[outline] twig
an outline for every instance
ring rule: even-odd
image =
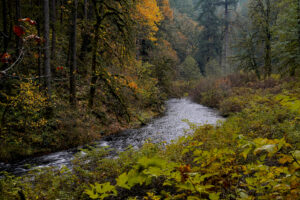
[[[6,75],[7,71],[8,71],[14,67],[22,58],[24,54],[24,50],[23,52],[24,49],[22,48],[20,53],[17,59],[11,66],[6,69],[2,71],[0,71],[0,74],[2,74]]]
[[[6,38],[8,38],[8,34],[7,36],[4,32],[0,31],[1,35]]]

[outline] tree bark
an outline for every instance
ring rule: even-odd
[[[93,41],[93,51],[92,62],[91,71],[92,75],[91,79],[89,97],[89,107],[92,108],[94,104],[94,100],[96,88],[96,84],[98,77],[96,73],[97,60],[97,56],[99,37],[99,30],[102,20],[98,13],[97,6],[97,4],[94,0],[94,7],[96,15],[97,20],[95,25],[94,28],[94,33],[95,37]]]
[[[41,43],[38,43],[38,53],[37,68],[39,80],[40,85],[42,86],[42,81],[41,77],[43,73],[42,56],[42,47]],[[37,33],[40,38],[42,34],[41,31],[41,16],[42,18],[41,10],[39,10],[37,20],[36,18],[37,25],[36,23]],[[37,1],[38,8],[41,9],[41,1]],[[43,87],[38,88],[41,90],[42,88]]]
[[[272,72],[271,59],[271,39],[270,22],[270,17],[271,7],[270,0],[266,0],[266,25],[265,30],[266,34],[265,43],[265,76],[270,76]]]
[[[88,25],[88,20],[92,18],[90,17],[92,16],[88,15],[91,8],[88,4],[88,0],[84,0],[84,27],[84,31],[82,31],[82,42],[80,52],[79,59],[83,62],[85,61],[86,53],[88,52],[88,48],[91,42],[90,37],[90,35],[87,29]],[[87,70],[85,67],[82,72],[86,75],[87,74]]]
[[[58,1],[60,2],[60,9],[61,7],[60,12],[60,23],[62,26],[63,22],[63,11],[64,13],[63,8],[63,0]]]
[[[297,54],[298,54],[296,59],[298,60],[296,60],[299,64],[300,62],[300,0],[297,0],[296,5],[297,3],[297,28],[298,32],[297,30],[298,34],[298,50]],[[295,76],[297,67],[295,64],[292,68],[291,66],[290,72],[290,76]]]
[[[51,56],[52,60],[55,60],[56,46],[56,30],[55,26],[56,22],[56,0],[52,0],[51,3],[51,23],[52,35],[52,39],[51,44],[52,42],[51,49]]]
[[[8,41],[11,41],[12,39],[12,35],[13,23],[13,19],[12,21],[13,17],[12,15],[13,11],[12,13],[13,10],[12,1],[8,1],[7,3],[8,9],[8,20],[9,24],[8,33]]]
[[[94,100],[96,88],[96,84],[97,80],[98,77],[96,73],[96,69],[97,61],[96,61],[98,45],[99,35],[99,31],[100,21],[98,15],[97,17],[97,22],[95,26],[95,36],[93,44],[93,50],[92,65],[91,70],[92,76],[90,86],[89,103],[89,107],[92,108],[94,104]]]
[[[75,107],[76,105],[76,86],[75,77],[77,68],[76,51],[76,37],[77,13],[78,1],[76,0],[74,0],[73,16],[72,16],[71,41],[70,39],[71,45],[70,43],[71,51],[70,50],[71,54],[70,73],[70,104]]]
[[[223,48],[222,53],[223,51],[223,56],[222,63],[225,74],[230,73],[228,72],[227,59],[228,42],[229,32],[228,34],[229,28],[229,12],[228,7],[229,5],[228,0],[225,0],[224,5],[225,10],[224,14],[225,22],[224,33]]]
[[[299,58],[299,63],[300,61],[300,0],[298,0],[297,6],[297,10],[298,16],[297,14],[298,28],[298,47],[299,53],[298,51],[299,55],[298,54]]]
[[[16,14],[15,18],[16,16],[15,22],[18,26],[19,22],[18,20],[22,17],[21,16],[20,1],[21,0],[15,0],[15,4]],[[18,56],[20,52],[21,40],[17,35],[16,38],[16,50]]]
[[[7,7],[6,0],[2,0],[2,17],[3,21],[2,19],[3,27],[3,35],[4,33],[3,38],[4,38],[3,45],[3,51],[4,53],[7,52],[8,44],[8,30],[7,26],[8,22],[7,17]]]
[[[88,0],[84,0],[84,19],[86,22],[88,15]]]
[[[39,44],[38,53],[38,64],[37,62],[38,67],[37,68],[38,72],[38,76],[41,77],[42,75],[42,71],[43,71],[41,63],[42,52],[41,51],[41,44]],[[42,35],[41,34],[40,20],[38,18],[37,21],[37,26],[38,36]],[[41,84],[41,79],[39,79],[39,80]]]
[[[44,18],[44,38],[45,42],[44,53],[44,67],[45,83],[47,91],[48,97],[50,100],[51,98],[51,76],[50,59],[50,55],[51,57],[50,50],[50,27],[49,5],[49,0],[43,0]]]

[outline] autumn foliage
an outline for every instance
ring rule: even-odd
[[[146,0],[144,1],[138,1],[136,5],[136,11],[137,11],[133,16],[134,20],[138,22],[138,26],[142,26],[144,28],[148,29],[146,33],[147,37],[148,38],[153,41],[156,41],[155,34],[159,29],[158,26],[161,21],[163,20],[163,16],[159,7],[156,1],[157,0]]]
[[[17,25],[16,24],[13,28],[14,33],[19,37],[23,36],[25,33],[25,31],[23,27]]]

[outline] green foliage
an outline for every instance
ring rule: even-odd
[[[91,199],[103,199],[110,196],[116,196],[117,194],[117,192],[114,186],[111,186],[110,183],[98,184],[97,182],[95,185],[91,185],[91,189],[86,189],[85,192]],[[98,195],[99,193],[100,195],[100,196]]]
[[[153,107],[154,109],[160,107],[158,106],[162,104],[162,97],[163,99],[165,94],[161,94],[161,92],[157,86],[158,82],[158,79],[154,77],[155,71],[155,66],[148,63],[137,63],[141,66],[138,67],[138,85],[142,86],[138,89],[138,93],[140,96],[140,100],[142,104],[146,107]]]
[[[205,72],[206,76],[213,77],[218,76],[216,77],[221,76],[223,75],[223,70],[222,68],[216,59],[213,59],[209,61],[205,66]]]
[[[196,61],[193,57],[189,55],[189,56],[186,57],[184,61],[179,67],[179,72],[181,77],[185,80],[195,80],[200,78],[201,76],[200,68],[199,67]]]
[[[277,67],[284,73],[289,73],[290,75],[294,75],[299,66],[300,59],[299,30],[299,7],[300,9],[299,1],[295,0],[280,0],[277,4],[279,9],[279,13],[277,18],[277,22],[273,29],[276,36],[276,40],[274,40],[274,47],[273,47],[276,58],[280,61],[278,62]]]
[[[300,57],[299,36],[299,12],[300,8],[298,0],[281,0],[277,1],[269,0],[248,0],[248,13],[242,13],[237,20],[239,23],[237,39],[234,46],[234,60],[237,61],[238,68],[247,71],[254,71],[259,79],[262,75],[267,76],[271,75],[270,71],[279,72],[284,75],[288,74],[289,75],[294,76],[298,73]]]

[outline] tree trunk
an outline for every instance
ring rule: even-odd
[[[41,77],[43,74],[42,56],[42,44],[40,43],[38,43],[38,53],[37,68],[39,80],[40,86],[42,86],[42,81]],[[41,22],[42,14],[41,10],[40,10],[39,10],[37,20],[36,18],[37,25],[36,23],[37,33],[40,38],[42,34],[41,31]],[[38,8],[41,9],[41,5],[41,1],[37,1],[37,4]],[[40,90],[42,90],[42,87],[40,87]]]
[[[297,6],[297,10],[298,16],[297,14],[298,26],[298,47],[299,53],[298,51],[299,55],[298,53],[299,62],[300,64],[300,0],[298,0]]]
[[[44,67],[45,83],[47,91],[48,97],[50,100],[51,96],[51,77],[50,58],[50,36],[49,38],[50,33],[50,29],[49,5],[49,0],[43,0],[44,14],[44,38],[45,42],[44,53]]]
[[[95,36],[93,44],[93,50],[92,65],[91,70],[92,76],[90,86],[89,104],[89,107],[92,108],[94,104],[94,100],[96,88],[96,84],[97,80],[98,77],[96,73],[96,69],[97,61],[96,61],[98,45],[99,35],[99,31],[100,21],[98,15],[97,17],[97,22],[95,26]]]
[[[297,28],[298,32],[297,30],[298,34],[298,50],[297,54],[298,54],[296,58],[297,59],[296,62],[300,63],[300,0],[297,0],[296,5],[297,3]],[[290,69],[290,76],[295,76],[297,67],[299,66],[295,65]]]
[[[12,37],[13,33],[12,35],[13,23],[13,15],[12,17],[13,10],[12,1],[8,1],[7,3],[8,9],[8,22],[5,23],[8,23],[9,22],[8,37],[8,41],[11,41],[12,39]]]
[[[229,12],[228,7],[229,5],[228,0],[225,0],[224,7],[225,7],[224,18],[225,22],[224,33],[223,48],[222,53],[223,51],[223,56],[222,63],[225,74],[227,74],[229,73],[227,64],[227,60],[228,46],[229,38],[228,40],[229,35],[228,30],[229,32]]]
[[[15,22],[18,26],[19,22],[18,20],[22,17],[21,16],[20,1],[21,0],[15,0],[15,4],[16,14]],[[18,56],[20,52],[21,40],[17,35],[16,38],[16,50]]]
[[[95,37],[93,41],[93,48],[92,65],[91,70],[92,76],[90,85],[89,102],[89,107],[92,108],[94,104],[94,100],[96,88],[96,84],[98,77],[96,73],[97,59],[98,44],[99,38],[99,30],[102,20],[98,13],[96,0],[95,2],[94,0],[94,7],[97,20],[95,25],[94,28],[94,33]]]
[[[265,44],[265,75],[266,77],[270,76],[272,72],[271,59],[271,40],[270,23],[270,15],[271,7],[270,0],[267,0],[266,3],[266,25],[265,29],[266,33]]]
[[[42,52],[41,51],[41,44],[39,44],[38,53],[38,64],[37,62],[38,66],[37,68],[38,72],[38,76],[40,77],[42,76],[43,72],[42,74],[43,71],[41,63]],[[37,19],[37,26],[38,36],[41,36],[41,30],[40,23],[40,19]],[[41,84],[41,78],[39,80]]]
[[[51,25],[52,33],[52,37],[51,54],[52,60],[55,60],[56,44],[56,31],[55,27],[56,21],[56,0],[52,0],[51,3]]]
[[[63,0],[60,0],[60,9],[61,7],[60,12],[60,24],[63,25],[63,11],[64,13],[63,8]]]
[[[3,22],[2,20],[3,26],[3,39],[4,37],[3,46],[3,51],[4,53],[7,52],[8,44],[8,30],[7,26],[8,22],[7,17],[7,13],[6,0],[2,0],[2,16]]]
[[[75,76],[77,67],[76,56],[76,37],[77,13],[78,1],[76,0],[74,0],[73,16],[72,16],[71,41],[70,39],[71,44],[70,45],[71,49],[71,53],[70,72],[70,104],[75,107],[76,105],[76,87]]]
[[[88,15],[88,0],[84,0],[84,19],[86,22]]]
[[[87,29],[88,23],[88,19],[91,19],[91,15],[90,17],[88,14],[90,7],[88,5],[88,0],[84,0],[84,31],[82,33],[82,42],[80,52],[79,58],[83,63],[85,60],[86,54],[88,51],[88,47],[90,44],[91,43],[89,31],[88,33]],[[82,72],[86,75],[87,74],[87,70],[85,67]]]

